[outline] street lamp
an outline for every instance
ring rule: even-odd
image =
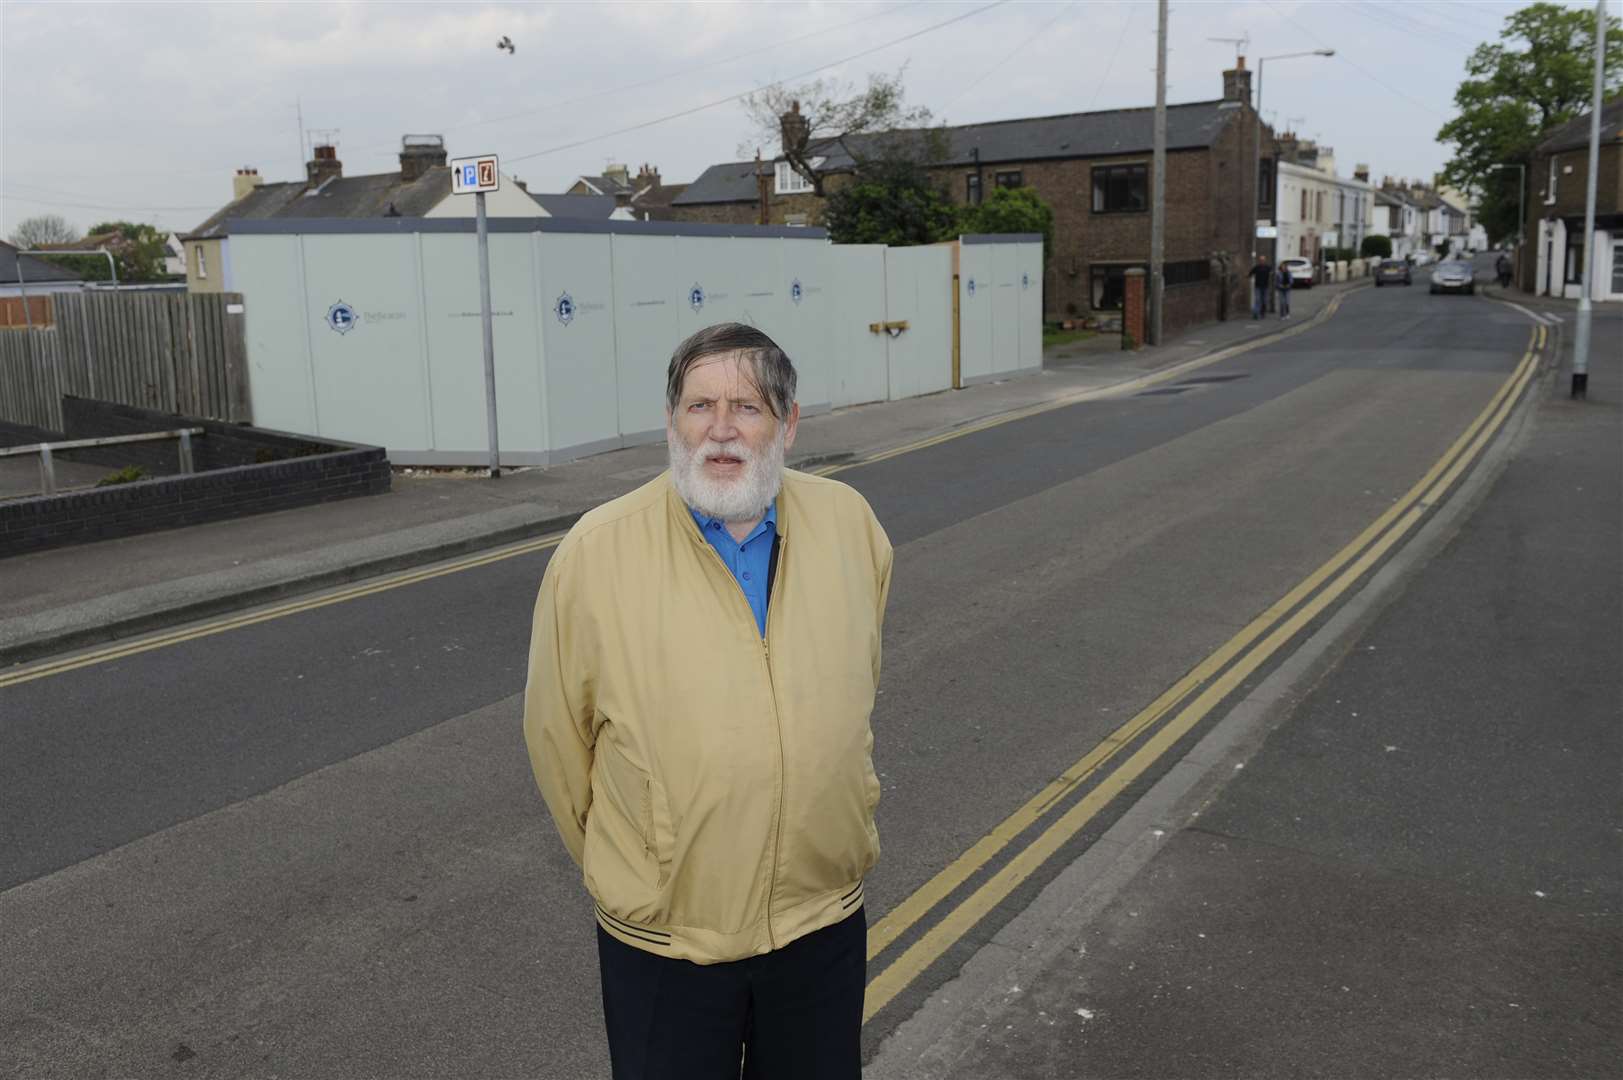
[[[1255,110],[1256,118],[1255,128],[1253,174],[1259,186],[1260,197],[1260,145],[1262,134],[1261,107],[1262,103],[1264,64],[1270,59],[1275,60],[1313,56],[1324,57],[1333,57],[1336,50],[1329,48],[1282,54],[1259,58],[1257,70],[1257,85]],[[1255,263],[1257,252],[1255,218],[1255,208],[1253,206],[1251,234],[1251,262]],[[1274,182],[1277,189],[1277,175]]]
[[[1513,168],[1519,170],[1518,191],[1518,213],[1516,233],[1516,266],[1518,283],[1520,275],[1520,265],[1522,256],[1524,239],[1524,201],[1526,165],[1519,163],[1495,163],[1489,166],[1492,169],[1508,169]]]

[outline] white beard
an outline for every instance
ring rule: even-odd
[[[725,445],[707,440],[697,447],[688,447],[673,428],[667,430],[670,468],[673,485],[686,504],[700,513],[729,523],[752,521],[762,516],[781,488],[785,449],[786,426],[780,424],[775,438],[763,453],[756,454],[738,440]],[[742,476],[730,480],[714,479],[704,472],[704,462],[711,456],[737,457],[746,465]]]

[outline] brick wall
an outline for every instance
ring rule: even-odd
[[[162,477],[126,484],[0,502],[0,556],[279,510],[390,490],[390,465],[382,448],[316,441],[282,433],[175,416],[71,398],[82,422],[133,423],[142,431],[202,426],[211,430],[193,442],[199,473]],[[300,455],[265,463],[247,463],[260,451]],[[173,465],[174,444],[169,442],[161,452]],[[121,455],[121,464],[136,463]]]

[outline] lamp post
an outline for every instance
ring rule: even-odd
[[[1495,163],[1489,167],[1495,169],[1508,169],[1513,168],[1519,170],[1518,189],[1518,212],[1516,234],[1516,278],[1519,286],[1524,237],[1523,232],[1525,220],[1524,215],[1524,200],[1526,165],[1519,163]]]
[[[1256,116],[1255,127],[1253,174],[1259,186],[1259,202],[1260,200],[1260,145],[1262,134],[1261,107],[1262,101],[1264,65],[1269,60],[1278,60],[1311,56],[1330,57],[1335,55],[1335,49],[1326,48],[1314,50],[1282,54],[1258,58],[1256,103],[1254,111]],[[1253,206],[1251,234],[1251,261],[1254,265],[1257,257],[1255,209]],[[1277,175],[1273,180],[1277,189]]]

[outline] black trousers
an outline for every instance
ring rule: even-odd
[[[614,1080],[786,1080],[860,1080],[860,1042],[866,971],[866,922],[861,908],[841,922],[803,937],[774,952],[733,962],[705,965],[663,957],[624,944],[597,927],[605,1018]]]

